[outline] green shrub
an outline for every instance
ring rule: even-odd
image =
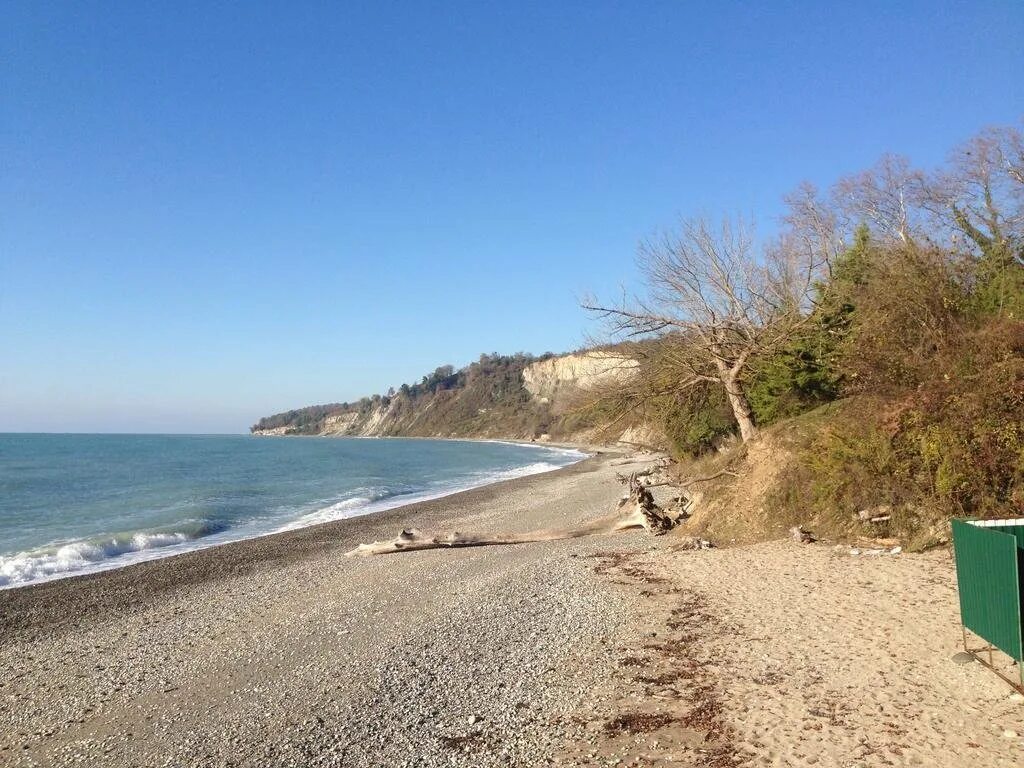
[[[857,511],[886,503],[894,508],[893,520],[877,532],[913,537],[953,516],[992,517],[1024,515],[1024,322],[998,321],[965,333],[932,360],[931,375],[900,397],[857,396],[843,403],[799,452],[772,495],[770,506],[776,514],[796,514],[804,520],[816,519],[830,532],[864,531],[853,519]]]
[[[696,456],[713,449],[718,441],[735,432],[735,423],[722,388],[716,385],[706,384],[691,388],[672,398],[665,398],[659,413],[659,424],[668,441],[671,452],[678,458]]]

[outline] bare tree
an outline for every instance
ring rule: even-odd
[[[1024,140],[1020,131],[1012,127],[988,128],[955,149],[946,168],[929,177],[924,205],[933,216],[938,229],[965,237],[975,253],[983,256],[998,254],[1008,258],[1024,258],[1020,252],[1024,236]]]
[[[814,225],[829,224],[829,216],[837,215],[853,226],[866,222],[879,240],[919,246],[952,244],[964,246],[976,256],[995,254],[1024,261],[1024,137],[1017,127],[988,128],[955,149],[944,168],[928,174],[912,167],[905,157],[886,154],[872,169],[840,179],[832,189],[833,206],[831,214],[803,191],[788,202],[805,232],[815,232]]]
[[[710,381],[723,386],[743,441],[757,437],[757,430],[742,378],[753,356],[771,351],[787,341],[805,320],[813,286],[825,261],[815,249],[799,248],[784,240],[761,252],[756,248],[751,227],[726,221],[715,231],[703,220],[685,220],[680,232],[640,246],[639,263],[650,289],[648,298],[626,299],[614,307],[587,301],[583,307],[606,319],[613,333],[635,338],[673,331],[670,341],[678,345],[677,368],[685,373],[675,386],[683,388]]]
[[[879,239],[914,245],[925,235],[921,205],[924,198],[925,178],[923,173],[913,168],[904,156],[886,155],[871,169],[840,179],[833,188],[833,195],[838,209],[852,221],[868,223]]]
[[[789,209],[782,221],[788,226],[787,239],[790,247],[804,250],[804,258],[811,262],[819,261],[829,265],[834,264],[847,247],[844,235],[849,233],[852,228],[849,221],[842,219],[839,210],[819,195],[818,191],[812,184],[805,182],[783,200]]]

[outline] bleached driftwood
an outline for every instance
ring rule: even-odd
[[[791,528],[789,532],[791,540],[801,543],[813,543],[817,540],[812,533],[801,526],[798,525]]]
[[[633,474],[629,479],[629,495],[621,501],[615,513],[568,528],[540,530],[522,533],[475,534],[456,532],[439,535],[431,535],[414,528],[404,529],[395,539],[364,544],[346,553],[347,557],[366,556],[419,550],[504,545],[577,538],[594,535],[608,534],[632,528],[642,528],[654,535],[661,535],[675,526],[679,519],[657,505],[649,489]]]

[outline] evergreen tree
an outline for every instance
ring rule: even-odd
[[[838,364],[841,345],[849,330],[855,310],[855,292],[865,283],[869,267],[871,242],[868,228],[862,225],[856,230],[853,243],[835,260],[828,281],[818,285],[815,292],[812,322],[786,347],[756,362],[749,388],[749,395],[756,419],[762,425],[803,412],[836,398],[840,392],[842,377]]]

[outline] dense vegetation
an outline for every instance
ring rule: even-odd
[[[315,432],[326,416],[348,408],[347,404],[334,403],[304,407],[262,418],[251,428],[255,430],[268,430],[286,427],[291,429],[297,434],[311,434]]]
[[[827,520],[842,529],[858,510],[887,504],[893,511],[888,533],[924,537],[950,515],[1024,515],[1024,142],[1018,129],[989,129],[955,150],[946,166],[932,173],[915,169],[904,158],[886,157],[869,171],[840,180],[827,196],[805,187],[790,199],[785,231],[758,254],[738,250],[735,237],[708,235],[706,226],[690,227],[654,251],[641,251],[641,262],[652,286],[652,295],[629,305],[595,308],[614,320],[613,329],[649,339],[640,349],[643,371],[633,386],[606,393],[590,408],[617,415],[638,411],[659,424],[677,456],[695,456],[735,436],[743,406],[750,412],[752,437],[767,426],[784,433],[794,416],[808,429],[772,498],[778,513]],[[718,286],[700,279],[712,274],[725,253],[744,276]],[[732,390],[714,369],[743,356]],[[814,277],[804,292],[804,272]],[[776,291],[766,303],[759,294]]]

